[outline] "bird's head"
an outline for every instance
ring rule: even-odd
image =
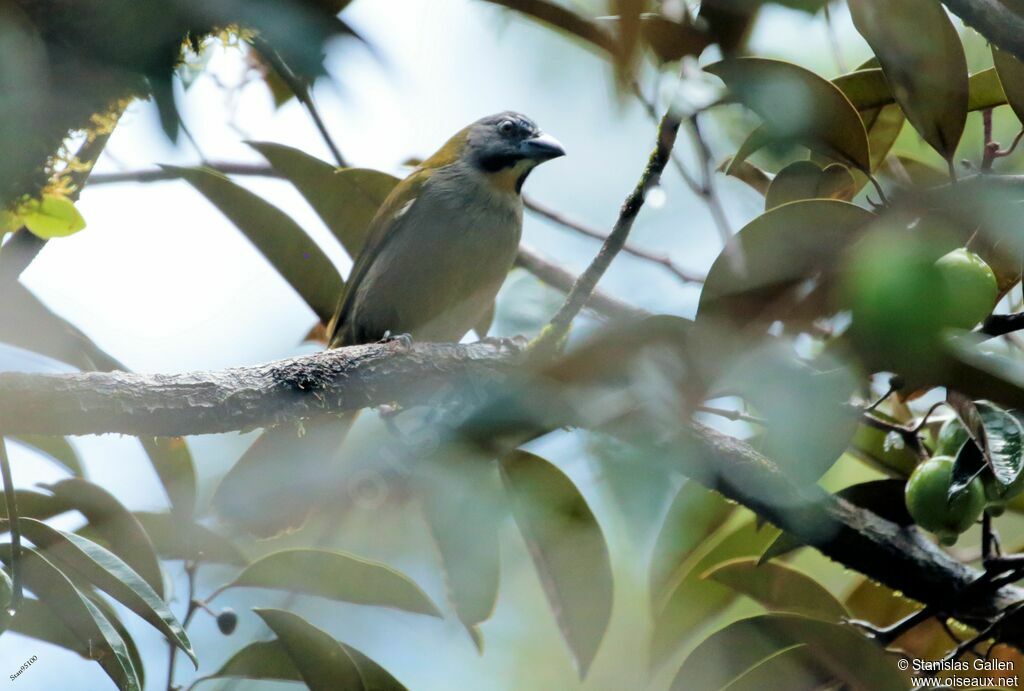
[[[439,151],[423,164],[427,167],[438,167],[459,161],[466,163],[486,176],[488,180],[498,188],[507,191],[519,192],[527,176],[536,166],[546,161],[565,155],[565,150],[555,138],[543,133],[532,120],[521,114],[509,111],[481,118],[459,132]]]

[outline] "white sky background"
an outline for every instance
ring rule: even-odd
[[[598,228],[610,229],[622,199],[635,183],[653,143],[653,125],[639,107],[614,97],[607,63],[562,36],[486,4],[469,0],[356,1],[344,16],[380,53],[380,61],[350,41],[332,46],[327,64],[338,85],[320,83],[315,96],[338,146],[352,164],[402,174],[401,161],[430,153],[461,126],[483,115],[507,109],[521,110],[562,141],[570,155],[539,168],[526,184],[526,193]],[[314,319],[300,299],[217,210],[183,182],[86,187],[79,205],[90,226],[78,235],[49,243],[22,279],[50,307],[80,327],[103,348],[139,372],[173,372],[256,363],[293,354]],[[561,645],[551,622],[524,621],[509,603],[536,584],[525,575],[503,584],[497,615],[483,627],[488,643],[486,655],[478,657],[461,628],[375,608],[336,607],[347,623],[338,633],[419,689],[446,689],[461,674],[473,689],[508,688],[503,674],[522,665],[536,626],[538,645]],[[178,104],[206,159],[261,162],[242,139],[283,142],[329,160],[330,156],[303,109],[293,101],[275,113],[268,92],[257,82],[243,90],[235,123],[245,135],[229,127],[225,98],[211,77],[203,75]],[[704,272],[718,251],[717,235],[704,208],[670,171],[665,177],[665,205],[642,210],[631,242],[668,254],[683,267]],[[75,439],[93,479],[137,509],[159,510],[166,500],[135,439],[112,437]],[[37,642],[6,634],[0,641],[0,676],[12,671],[34,653],[40,660],[17,680],[16,689],[105,689],[110,685],[98,666]],[[117,129],[96,171],[151,168],[158,163],[197,164],[200,158],[184,140],[176,151],[160,134],[152,105],[133,105]],[[654,311],[692,315],[698,294],[664,271],[622,255],[600,288]],[[821,20],[775,8],[761,24],[754,41],[761,52],[832,67]],[[584,268],[599,244],[527,216],[524,240],[577,271]],[[283,182],[245,178],[241,182],[280,206],[312,233],[343,269],[349,268],[343,252],[299,195]],[[205,481],[225,471],[249,441],[229,434],[189,440]],[[735,228],[758,213],[763,201],[740,184],[718,177]],[[62,473],[16,446],[12,449],[19,486],[59,479]],[[576,478],[590,477],[587,462],[573,442],[553,444],[548,455]],[[244,67],[237,51],[216,48],[208,69],[225,83],[236,83]],[[207,673],[258,628],[244,612],[240,631],[202,659]],[[36,357],[0,348],[0,368],[51,371],[59,368]],[[850,65],[866,52],[843,15],[838,18]],[[159,636],[131,622],[145,651],[157,650]],[[163,688],[163,663],[149,665],[147,689]],[[414,573],[435,600],[444,599],[440,580]],[[213,619],[199,615],[194,630],[198,639],[210,641]],[[551,683],[566,683],[572,676],[567,654],[563,669],[552,672]],[[717,144],[717,160],[731,152],[727,143]],[[611,666],[599,656],[595,672]]]

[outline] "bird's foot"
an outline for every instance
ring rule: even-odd
[[[397,344],[400,350],[407,350],[411,348],[413,344],[413,339],[411,334],[406,333],[393,335],[390,331],[386,331],[378,343],[385,344],[389,344],[393,343]]]
[[[480,343],[497,346],[500,349],[506,349],[518,352],[522,350],[528,345],[529,341],[525,336],[518,335],[513,337],[497,337],[489,336],[480,340]]]

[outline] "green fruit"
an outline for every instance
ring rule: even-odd
[[[968,433],[960,420],[954,417],[943,424],[939,431],[936,443],[936,454],[941,455],[956,456],[960,449],[969,437]]]
[[[964,248],[960,248],[948,253],[935,263],[941,274],[947,290],[948,325],[956,328],[970,329],[990,315],[998,296],[998,285],[994,272],[980,257]]]
[[[915,523],[922,528],[936,534],[944,544],[952,544],[958,535],[970,528],[979,517],[986,503],[984,485],[977,477],[969,483],[967,487],[950,502],[948,496],[955,460],[948,456],[936,456],[918,465],[907,482],[905,493],[906,506]]]
[[[1011,500],[1024,493],[1024,472],[1018,475],[1016,479],[1008,486],[1003,485],[989,472],[984,472],[982,478],[985,490],[986,498],[990,505],[995,504],[1004,505]]]

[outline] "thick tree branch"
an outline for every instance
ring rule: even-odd
[[[949,10],[961,18],[965,23],[976,30],[997,47],[1013,54],[1024,61],[1024,16],[1012,10],[1010,6],[1017,3],[1008,3],[1003,0],[942,0]]]
[[[980,330],[982,334],[993,337],[999,336],[1015,332],[1024,329],[1024,313],[1014,313],[1012,314],[1004,314],[990,315],[984,322]]]
[[[520,350],[489,343],[463,345],[386,343],[351,347],[266,364],[213,372],[166,375],[142,375],[119,372],[71,374],[0,373],[0,433],[78,434],[112,432],[145,435],[173,435],[227,432],[398,401],[409,405],[435,396],[441,387],[468,386],[475,389],[501,384],[520,371],[524,358]],[[744,505],[826,555],[948,615],[981,627],[991,623],[1010,603],[1024,599],[1024,590],[1012,586],[966,591],[982,574],[952,559],[915,530],[897,526],[865,510],[828,495],[816,485],[796,487],[768,460],[747,444],[695,423],[683,434],[658,444],[659,457],[699,482]],[[620,435],[626,440],[638,427],[625,424]],[[632,439],[649,447],[650,438]]]

